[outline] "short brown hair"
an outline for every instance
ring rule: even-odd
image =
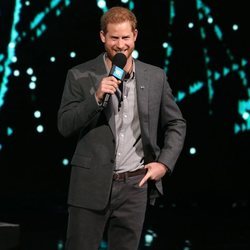
[[[101,26],[101,30],[105,33],[107,32],[107,25],[110,23],[120,23],[128,21],[131,23],[132,32],[133,31],[136,29],[137,25],[137,19],[133,12],[128,9],[124,7],[117,6],[111,8],[105,13],[102,16],[100,22]]]

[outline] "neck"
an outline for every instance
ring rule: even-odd
[[[131,73],[133,70],[133,60],[132,57],[129,63],[128,61],[125,67],[125,71],[129,74],[131,74]]]

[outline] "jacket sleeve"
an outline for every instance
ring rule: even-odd
[[[180,154],[183,147],[186,133],[186,122],[182,115],[182,114],[175,100],[171,89],[166,76],[165,71],[163,74],[163,88],[161,100],[160,122],[159,125],[160,134],[160,138],[162,145],[158,160],[167,166],[171,172],[172,172],[176,162]]]
[[[67,137],[78,132],[82,129],[87,126],[92,119],[94,117],[101,111],[101,107],[97,103],[95,97],[95,90],[93,82],[91,77],[87,72],[83,73],[79,73],[77,69],[72,69],[68,71],[62,96],[60,107],[58,111],[58,118],[57,122],[59,131],[63,136]]]

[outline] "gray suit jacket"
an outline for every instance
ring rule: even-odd
[[[112,109],[107,107],[103,110],[98,106],[94,94],[102,78],[107,75],[106,69],[103,60],[103,53],[96,58],[72,68],[68,72],[60,106],[58,113],[58,128],[60,133],[66,137],[78,133],[79,137],[74,154],[71,161],[72,165],[68,200],[69,204],[96,210],[102,210],[107,205],[110,193],[115,160],[115,124]],[[157,67],[135,60],[135,69],[138,109],[143,147],[145,159],[145,164],[154,161],[158,161],[166,165],[172,171],[183,147],[186,129],[186,123],[175,101],[163,70]],[[156,184],[157,192],[162,193],[162,184],[160,180]]]

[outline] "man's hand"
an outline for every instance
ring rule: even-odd
[[[144,185],[144,183],[148,181],[149,180],[153,180],[157,181],[163,177],[166,173],[168,170],[168,169],[164,164],[157,162],[153,162],[146,165],[145,164],[145,169],[147,169],[147,172],[143,179],[140,181],[139,185],[140,187]]]
[[[101,81],[95,94],[97,101],[100,102],[103,100],[104,96],[106,93],[113,94],[115,93],[118,87],[121,82],[121,81],[112,76],[107,76],[109,77],[104,77]]]

